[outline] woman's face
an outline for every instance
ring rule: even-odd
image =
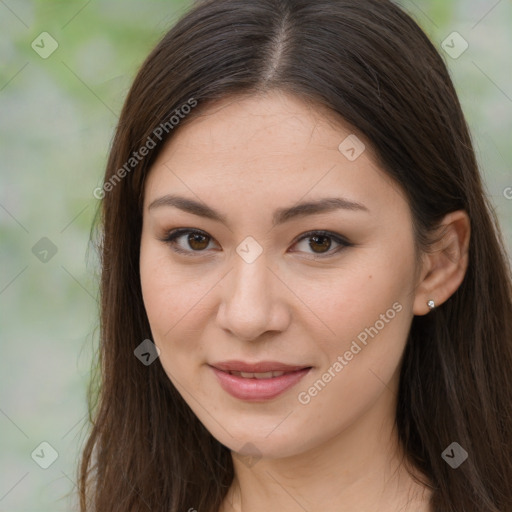
[[[375,427],[392,420],[400,362],[414,312],[416,265],[411,214],[404,195],[389,177],[377,167],[367,143],[365,150],[348,125],[336,125],[324,111],[311,107],[292,96],[274,92],[266,96],[231,98],[206,109],[203,116],[181,126],[152,167],[145,188],[140,266],[143,297],[155,344],[160,350],[160,361],[169,378],[199,419],[217,440],[236,452],[272,457],[292,456],[332,441],[370,418]],[[166,240],[176,229],[191,230],[180,232],[174,240]]]

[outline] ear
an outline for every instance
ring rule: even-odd
[[[465,210],[459,210],[446,215],[441,222],[438,229],[440,239],[434,243],[431,249],[423,254],[423,262],[418,283],[416,287],[413,311],[414,315],[424,315],[429,313],[430,309],[427,304],[429,300],[434,300],[436,308],[443,303],[458,289],[464,278],[468,265],[468,252],[471,228],[469,218]]]

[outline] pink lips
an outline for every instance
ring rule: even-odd
[[[271,399],[279,395],[300,381],[309,371],[311,367],[289,365],[277,362],[265,361],[257,363],[246,363],[242,361],[225,361],[227,362],[215,363],[210,366],[218,379],[221,386],[224,390],[236,398],[248,401],[262,401]],[[265,378],[257,378],[239,375],[243,372],[245,374],[249,373],[266,374]],[[269,372],[285,372],[281,375],[275,376],[270,376]],[[232,374],[228,372],[235,372],[239,374]]]

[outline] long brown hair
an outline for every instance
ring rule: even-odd
[[[217,512],[234,476],[231,455],[202,425],[168,379],[159,361],[146,367],[134,355],[134,349],[151,334],[141,295],[139,260],[144,178],[162,147],[183,123],[192,121],[205,105],[227,96],[278,89],[327,108],[361,132],[372,144],[382,168],[405,190],[413,216],[418,247],[428,251],[430,234],[445,215],[460,208],[468,212],[472,229],[467,274],[451,298],[427,316],[414,317],[403,360],[396,418],[399,437],[409,460],[432,483],[432,509],[437,512],[512,512],[512,277],[496,217],[483,189],[467,124],[444,61],[419,26],[389,0],[214,0],[198,2],[162,39],[139,70],[123,107],[107,166],[99,227],[101,263],[101,329],[97,380],[91,381],[90,396],[91,429],[78,471],[81,512],[184,511],[192,508],[206,512]],[[454,441],[469,453],[467,460],[455,470],[440,455]],[[198,105],[175,126],[164,124],[192,98]],[[146,156],[126,164],[150,137],[154,143]],[[159,137],[154,136],[156,127],[167,126]]]

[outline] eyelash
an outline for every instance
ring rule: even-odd
[[[166,237],[159,239],[163,242],[170,246],[172,250],[180,254],[192,257],[196,257],[202,255],[201,253],[206,252],[206,248],[200,251],[189,250],[185,250],[176,245],[176,240],[186,234],[199,234],[211,240],[215,240],[205,232],[196,229],[182,228],[178,228],[167,233]],[[293,245],[298,243],[305,239],[311,238],[315,236],[324,236],[330,238],[340,245],[338,248],[330,249],[325,253],[310,253],[315,259],[320,258],[318,259],[330,257],[344,249],[354,245],[339,235],[328,231],[320,230],[315,231],[310,231],[302,235],[295,241]]]

